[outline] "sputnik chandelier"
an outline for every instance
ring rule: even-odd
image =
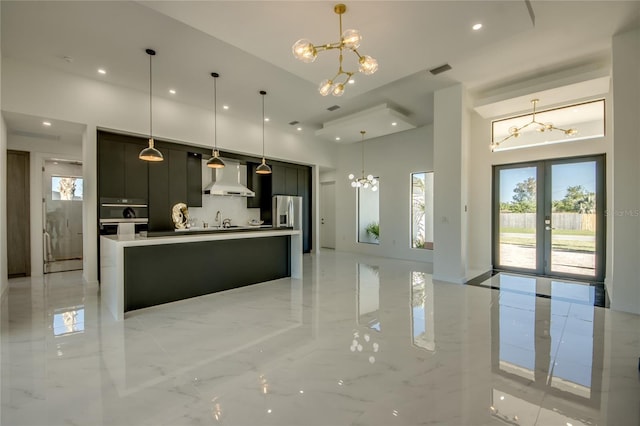
[[[364,156],[364,136],[366,132],[365,130],[360,131],[361,135],[362,159],[362,170],[361,177],[356,178],[354,174],[350,174],[348,177],[351,182],[351,186],[354,188],[370,188],[374,192],[378,190],[378,180],[374,176],[370,174],[365,177]]]
[[[532,125],[538,126],[533,129],[539,132],[545,132],[555,130],[563,132],[568,136],[573,136],[577,134],[578,130],[574,128],[565,129],[559,128],[550,123],[543,123],[536,120],[536,106],[540,99],[532,99],[531,102],[533,106],[533,111],[531,117],[531,121],[520,127],[513,126],[508,129],[509,135],[497,142],[492,142],[491,147],[493,149],[497,148],[501,144],[511,138],[518,138],[524,129],[525,129]]]
[[[314,62],[317,57],[318,51],[323,51],[339,49],[339,66],[337,74],[333,78],[323,80],[318,88],[319,92],[322,96],[326,96],[330,93],[336,96],[343,96],[345,87],[355,72],[351,71],[345,71],[343,68],[343,49],[349,49],[357,55],[359,64],[359,71],[366,75],[370,75],[376,72],[378,68],[378,61],[367,55],[361,55],[357,50],[361,43],[362,37],[358,30],[348,29],[343,32],[342,27],[342,16],[346,11],[346,6],[343,4],[338,4],[334,6],[334,12],[339,15],[339,21],[340,41],[338,42],[316,45],[307,39],[300,39],[292,46],[292,50],[295,57],[303,62],[308,63]],[[337,80],[343,75],[344,80]]]

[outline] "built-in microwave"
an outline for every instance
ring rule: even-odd
[[[101,198],[100,203],[100,214],[99,218],[100,224],[135,223],[148,223],[148,205],[146,200],[142,199],[110,198]]]

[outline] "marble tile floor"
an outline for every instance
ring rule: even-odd
[[[31,279],[13,279],[0,307],[0,425],[506,425],[567,426],[640,424],[640,316],[622,313],[572,300],[563,288],[562,298],[542,297],[523,291],[433,282],[428,264],[328,251],[304,258],[304,279],[284,279],[132,312],[122,322],[115,322],[101,305],[97,289],[82,285],[80,272],[64,272]]]

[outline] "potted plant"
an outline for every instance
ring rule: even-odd
[[[374,222],[367,225],[366,230],[367,234],[372,237],[377,241],[379,240],[379,223],[375,222]]]

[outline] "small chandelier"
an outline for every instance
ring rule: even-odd
[[[536,106],[540,99],[532,99],[531,102],[533,106],[532,118],[531,121],[520,127],[513,126],[508,129],[509,135],[497,142],[492,142],[491,147],[492,150],[496,148],[501,144],[511,138],[518,138],[524,129],[532,125],[536,125],[535,129],[539,132],[545,132],[555,130],[563,132],[568,136],[573,136],[577,134],[578,130],[574,128],[564,129],[556,127],[551,123],[542,123],[536,120]]]
[[[365,130],[360,131],[362,139],[361,141],[362,153],[362,170],[361,177],[355,178],[355,174],[351,174],[348,176],[351,183],[352,188],[370,188],[374,192],[378,190],[378,180],[374,176],[370,174],[365,177],[364,158],[364,136],[366,132]]]
[[[146,49],[145,51],[149,56],[149,128],[150,128],[149,132],[148,147],[143,149],[139,154],[139,159],[146,161],[155,162],[163,161],[163,156],[161,152],[155,148],[154,143],[152,125],[153,121],[152,98],[152,57],[156,55],[155,51],[151,49]]]
[[[369,76],[378,70],[378,61],[367,55],[362,55],[356,50],[360,45],[362,38],[358,30],[348,29],[343,32],[342,27],[342,16],[346,11],[346,6],[343,4],[338,4],[334,6],[334,12],[339,15],[339,21],[340,41],[338,42],[316,45],[307,39],[299,39],[292,47],[293,54],[296,58],[306,63],[314,62],[319,51],[325,51],[335,49],[339,49],[339,66],[337,74],[333,78],[323,80],[318,88],[319,92],[322,96],[326,96],[330,93],[336,96],[342,96],[346,86],[355,72],[343,70],[343,50],[348,49],[352,51],[357,55],[359,64],[359,72]],[[346,77],[342,80],[337,79],[342,76]]]
[[[212,156],[207,162],[207,166],[210,168],[224,168],[225,164],[219,156],[219,152],[217,148],[217,87],[216,83],[219,76],[220,75],[214,72],[210,74],[212,75],[214,84],[213,84],[214,118],[214,145],[213,149]]]

